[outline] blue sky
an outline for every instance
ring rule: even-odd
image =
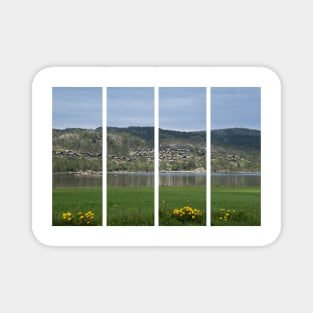
[[[256,129],[260,130],[261,124],[261,89],[258,87],[211,87],[211,129],[217,129],[237,127]]]
[[[159,127],[163,129],[186,131],[206,130],[206,88],[202,87],[161,87],[159,90]]]
[[[80,128],[93,129],[102,126],[102,87],[53,87],[52,94],[53,128],[61,129],[68,128]]]
[[[154,126],[154,87],[107,87],[107,120],[108,126],[122,127],[135,126]]]

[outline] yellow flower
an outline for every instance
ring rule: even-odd
[[[70,218],[67,218],[67,221],[70,221],[68,222],[72,221],[72,218],[68,217]]]
[[[87,220],[87,224],[90,224],[92,222],[88,221]]]

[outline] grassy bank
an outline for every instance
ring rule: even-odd
[[[53,195],[52,204],[53,202],[52,224],[55,226],[98,226],[102,225],[102,187],[93,187],[91,188],[59,188],[53,189]]]
[[[236,187],[232,188],[228,187],[212,187],[211,192],[211,226],[261,226],[261,192],[260,187]]]
[[[159,187],[159,226],[201,226],[206,225],[206,186],[196,186],[194,187]],[[200,210],[201,215],[196,215],[194,219],[191,219],[193,215],[191,211],[190,214],[182,214],[183,212],[174,215],[172,210],[176,209],[178,210],[185,207],[187,207]]]
[[[108,226],[150,226],[154,225],[154,191],[153,187],[107,187],[107,218]]]

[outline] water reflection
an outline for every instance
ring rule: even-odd
[[[53,188],[62,187],[101,187],[102,185],[102,176],[87,176],[71,174],[55,174],[57,175],[53,175]]]
[[[122,186],[135,187],[154,186],[154,173],[107,173],[107,185],[120,187]],[[206,185],[206,177],[205,173],[198,174],[192,173],[160,173],[159,178],[159,186],[201,186]]]
[[[116,187],[137,187],[154,186],[154,174],[152,173],[144,173],[139,172],[141,173],[107,173],[107,186]]]
[[[211,177],[211,185],[214,186],[227,186],[231,187],[250,186],[261,186],[261,175],[258,173],[250,173],[252,174],[246,173],[248,174],[212,174]]]
[[[147,186],[152,187],[154,186],[154,173],[149,173],[142,172],[138,173],[107,173],[107,186],[126,187],[143,187]],[[169,173],[159,173],[159,186],[206,186],[206,173],[182,173],[174,172]],[[214,186],[261,186],[261,175],[253,173],[254,174],[211,174],[211,185]],[[79,176],[72,174],[60,174],[56,175],[53,175],[53,188],[62,187],[102,187],[102,176]]]
[[[162,186],[205,186],[206,184],[206,173],[160,173],[159,178],[159,185]]]

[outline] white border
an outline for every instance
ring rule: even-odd
[[[32,226],[34,235],[41,243],[51,246],[263,246],[271,243],[278,237],[281,227],[281,85],[278,76],[271,70],[261,67],[87,67],[55,67],[44,69],[38,73],[34,79],[32,89],[32,203]],[[112,87],[116,86],[139,87],[207,87],[207,129],[209,135],[210,127],[209,105],[210,87],[261,87],[261,216],[262,226],[228,227],[213,227],[209,226],[189,227],[116,227],[99,226],[95,227],[62,227],[52,226],[52,160],[51,156],[52,146],[52,88],[57,86],[76,87]],[[208,160],[207,197],[207,215],[210,215],[210,173]],[[103,128],[106,129],[106,99],[104,90],[103,95]],[[106,208],[106,176],[104,171],[103,180],[103,207]],[[208,144],[207,155],[209,161],[210,149]],[[106,143],[102,154],[105,156]],[[105,212],[103,212],[105,225]]]

